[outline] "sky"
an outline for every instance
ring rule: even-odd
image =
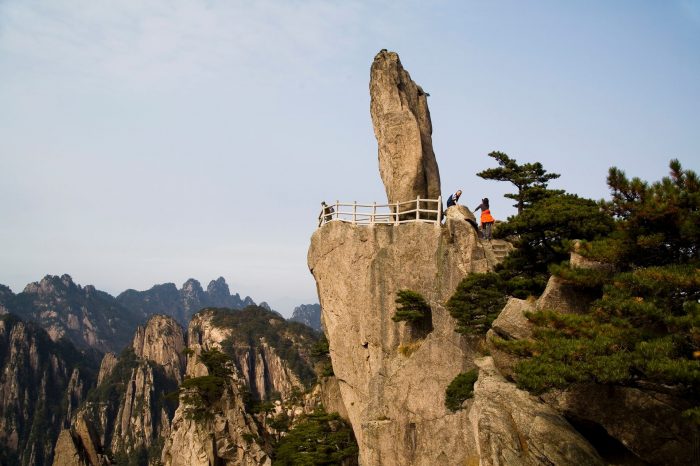
[[[115,295],[128,288],[145,290],[158,283],[182,283],[192,276],[204,284],[223,275],[231,289],[288,315],[297,304],[319,302],[305,259],[322,201],[386,202],[378,171],[377,150],[369,112],[369,70],[375,53],[384,48],[398,52],[404,66],[429,95],[434,147],[440,170],[443,198],[461,187],[463,203],[473,209],[483,197],[490,197],[493,216],[503,220],[516,211],[502,195],[512,191],[507,184],[479,179],[476,172],[495,165],[486,154],[497,149],[522,162],[540,161],[548,171],[562,174],[550,186],[595,199],[609,197],[605,179],[611,165],[651,182],[667,174],[669,160],[677,157],[686,168],[700,170],[700,0],[640,1],[393,1],[0,0],[0,281],[16,292],[47,274],[70,274],[78,284],[90,284]]]

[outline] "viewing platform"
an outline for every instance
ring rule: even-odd
[[[326,223],[337,221],[361,225],[387,224],[396,225],[415,222],[440,224],[443,214],[442,196],[435,199],[424,199],[419,197],[414,200],[388,204],[360,204],[356,202],[344,203],[337,201],[333,204],[322,205],[318,220],[319,228]]]

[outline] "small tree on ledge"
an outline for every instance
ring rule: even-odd
[[[395,315],[391,318],[396,322],[405,321],[411,323],[423,322],[431,316],[431,310],[429,305],[420,293],[410,290],[404,289],[398,291],[396,300],[397,308]]]

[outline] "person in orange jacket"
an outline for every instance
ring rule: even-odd
[[[494,219],[490,212],[489,203],[489,198],[483,198],[481,204],[474,209],[474,213],[478,210],[482,211],[480,220],[481,222],[481,227],[483,231],[483,237],[486,239],[491,240],[492,236],[491,235],[492,227],[495,220]]]

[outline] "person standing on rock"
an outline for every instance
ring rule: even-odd
[[[335,210],[332,206],[328,206],[325,202],[326,201],[322,201],[322,210],[320,215],[319,216],[319,226],[321,226],[324,222],[328,222],[332,220],[332,217]]]
[[[492,237],[491,234],[493,224],[495,221],[493,217],[490,212],[489,203],[489,198],[483,198],[481,204],[474,209],[475,213],[478,209],[482,211],[480,220],[481,222],[481,227],[483,231],[483,237],[486,239],[491,240]]]
[[[457,190],[456,192],[448,197],[447,204],[447,208],[457,204],[459,197],[461,196],[462,192],[461,190]]]

